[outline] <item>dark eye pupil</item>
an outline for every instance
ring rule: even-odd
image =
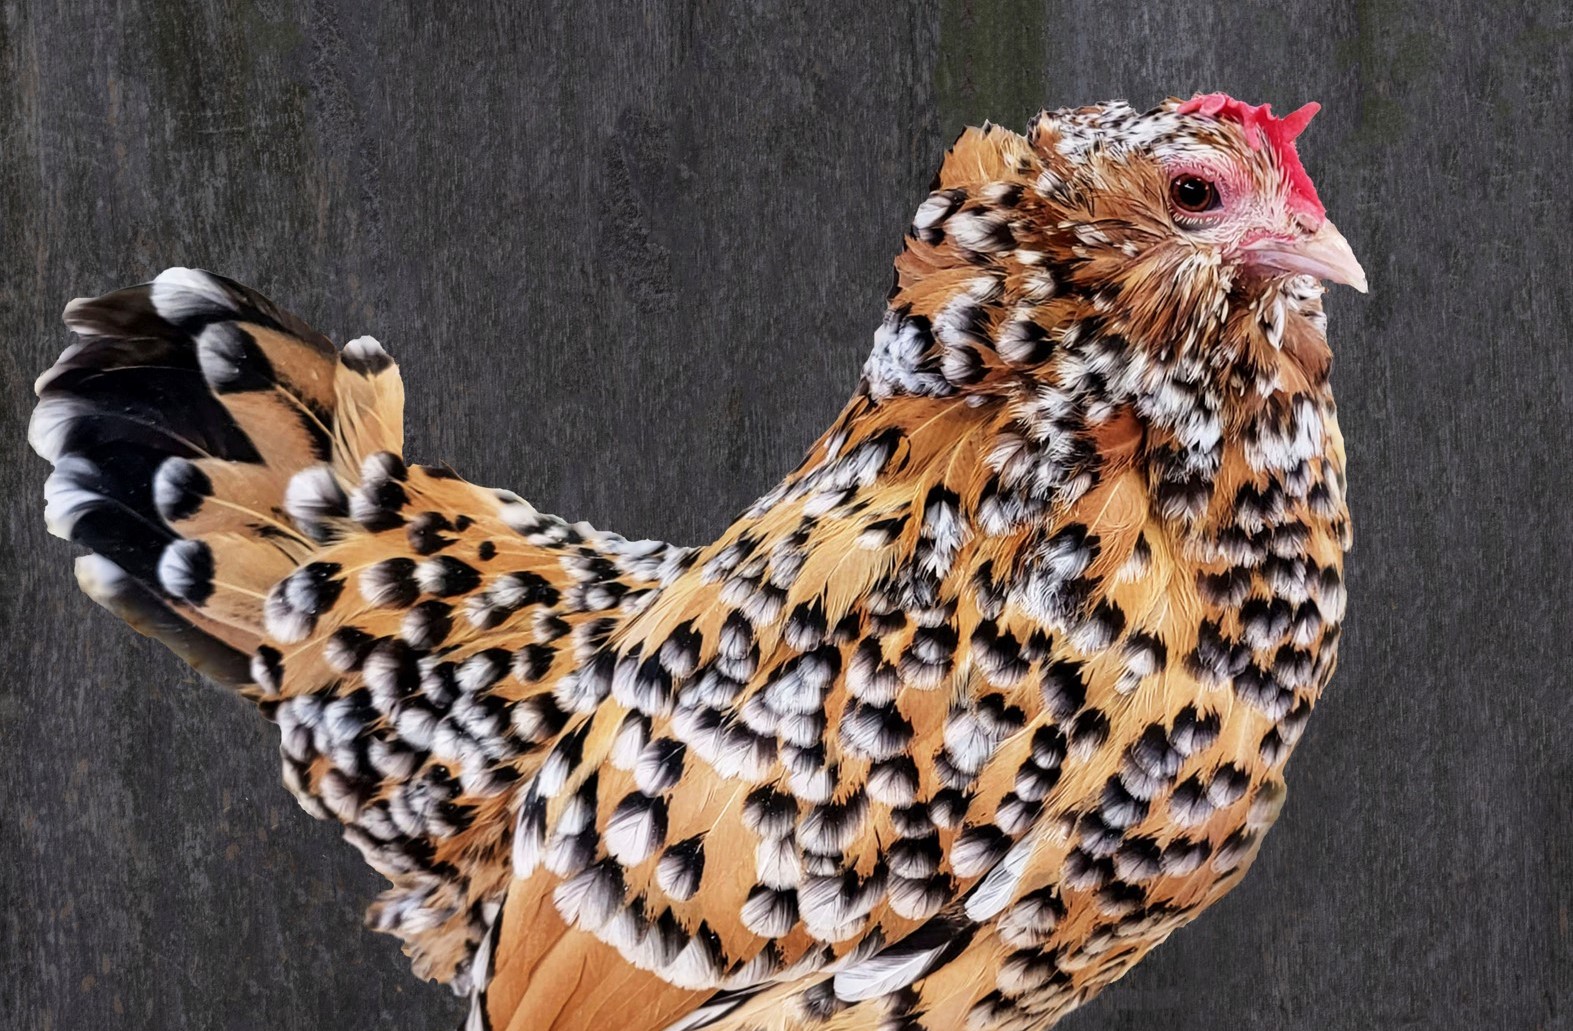
[[[1180,176],[1171,183],[1171,198],[1177,207],[1188,212],[1203,212],[1217,205],[1216,189],[1211,182],[1195,176]]]

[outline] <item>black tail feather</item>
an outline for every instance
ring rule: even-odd
[[[204,615],[200,608],[212,587],[195,581],[212,574],[211,552],[204,566],[201,542],[184,542],[170,524],[202,504],[211,485],[197,463],[208,459],[256,469],[258,476],[280,478],[264,468],[264,442],[249,435],[225,400],[250,391],[281,397],[280,410],[306,428],[311,453],[298,455],[300,467],[331,458],[322,383],[329,397],[339,353],[326,338],[244,286],[198,270],[170,269],[149,283],[69,304],[64,320],[81,337],[35,385],[39,401],[29,427],[30,444],[56,467],[45,488],[50,531],[92,551],[77,565],[83,589],[144,633],[157,637],[210,677],[232,684],[247,684],[256,635],[230,615],[222,622]],[[293,338],[291,357],[309,367],[275,370],[252,334],[268,330]],[[257,523],[258,537],[278,537],[272,521],[284,519],[281,495]],[[318,384],[313,396],[291,384],[308,381]]]

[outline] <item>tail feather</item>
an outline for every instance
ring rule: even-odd
[[[252,685],[250,657],[264,637],[263,604],[268,589],[306,559],[325,533],[320,525],[300,527],[286,509],[291,480],[300,471],[320,464],[353,483],[366,453],[402,444],[402,391],[393,362],[367,337],[344,358],[324,336],[239,283],[197,270],[174,268],[147,284],[68,304],[64,322],[81,337],[35,385],[39,400],[30,425],[29,442],[56,467],[46,486],[46,518],[51,532],[91,549],[78,575],[87,593],[140,630],[163,641],[207,675],[236,686]]]
[[[221,683],[240,685],[252,682],[252,654],[230,642],[227,629],[213,624],[197,615],[179,613],[154,590],[129,576],[121,566],[99,554],[87,554],[76,559],[75,572],[79,586],[92,599],[122,619],[140,633],[159,640],[202,675]]]
[[[346,374],[336,377],[336,410],[334,460],[336,468],[349,474],[370,455],[385,453],[403,455],[403,385],[394,362],[373,337],[363,336],[350,341],[339,357]]]
[[[49,529],[91,551],[77,563],[78,581],[88,595],[213,679],[239,688],[280,725],[284,781],[308,812],[344,823],[346,837],[393,883],[367,915],[373,926],[403,938],[419,972],[468,991],[477,950],[511,882],[512,784],[533,773],[570,719],[583,719],[610,690],[611,669],[589,661],[615,624],[644,605],[697,554],[654,542],[632,542],[538,512],[515,496],[469,484],[448,471],[404,464],[403,390],[396,366],[375,340],[362,336],[342,349],[245,287],[205,272],[176,268],[141,286],[70,303],[65,322],[82,337],[38,382],[30,442],[55,468],[46,487]]]

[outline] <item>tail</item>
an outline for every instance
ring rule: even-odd
[[[595,709],[611,679],[598,647],[621,618],[645,605],[696,553],[654,542],[633,542],[537,512],[515,495],[471,485],[448,470],[405,465],[402,455],[402,386],[394,362],[367,336],[338,351],[326,338],[240,284],[204,272],[175,267],[148,284],[69,304],[64,319],[81,337],[39,381],[29,441],[55,467],[45,489],[50,530],[90,550],[76,563],[79,582],[90,596],[215,680],[238,688],[280,724],[284,782],[309,813],[344,823],[345,835],[392,884],[367,914],[373,927],[402,937],[419,973],[468,990],[477,952],[511,879],[514,783],[531,774],[569,721]]]
[[[332,509],[291,478],[301,471],[327,465],[338,482],[356,482],[367,455],[402,452],[403,389],[396,367],[376,341],[364,336],[340,352],[321,334],[242,285],[203,271],[172,267],[147,284],[68,304],[63,320],[81,337],[35,385],[39,401],[28,430],[31,446],[55,467],[46,484],[46,518],[51,532],[90,549],[76,563],[77,580],[88,595],[216,681],[243,688],[256,685],[267,592],[333,537]]]

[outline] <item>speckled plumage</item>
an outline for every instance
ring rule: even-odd
[[[56,466],[47,489],[51,529],[92,549],[77,565],[85,590],[216,680],[235,685],[279,725],[285,784],[314,816],[334,819],[391,884],[367,918],[403,939],[418,971],[472,997],[468,1028],[946,1031],[1049,1027],[1238,882],[1284,800],[1283,768],[1335,663],[1349,530],[1318,283],[1240,258],[1214,229],[1164,214],[1165,169],[1226,164],[1260,206],[1314,222],[1297,158],[1225,105],[1170,102],[1142,115],[1121,104],[1042,114],[1025,137],[994,127],[965,133],[915,218],[859,390],[798,468],[702,549],[623,540],[402,458],[402,386],[392,360],[368,337],[341,350],[239,284],[190,269],[67,308],[66,321],[82,338],[41,381],[31,441]]]

